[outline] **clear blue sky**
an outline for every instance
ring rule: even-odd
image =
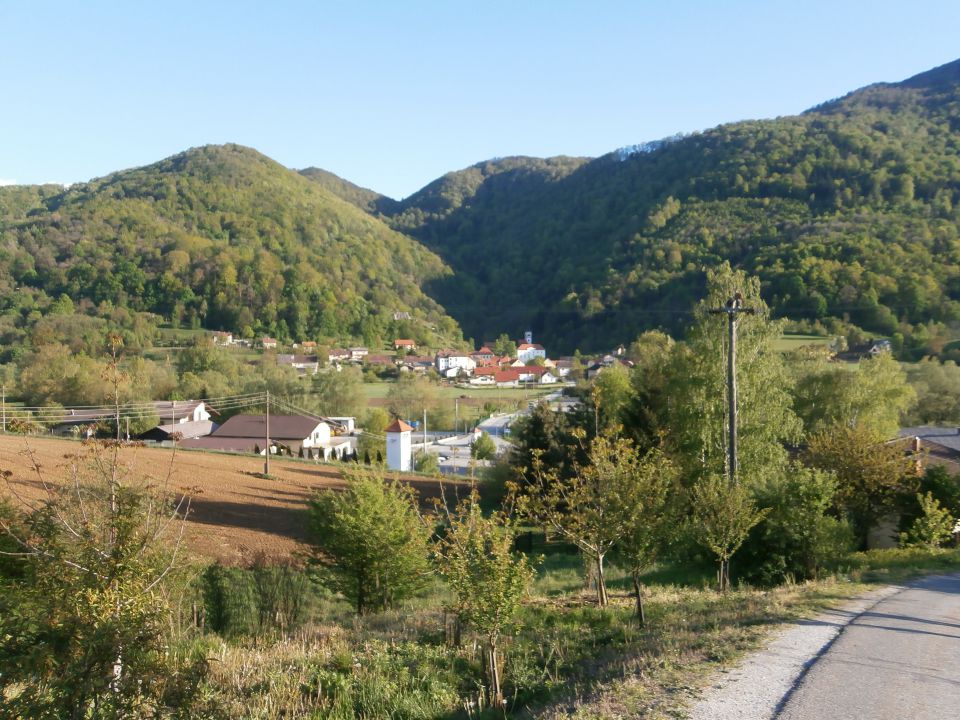
[[[353,0],[189,2],[0,0],[0,182],[74,182],[149,163],[198,144],[234,142],[252,146],[290,167],[318,166],[399,199],[444,173],[497,155],[599,155],[619,147],[744,119],[793,114],[871,82],[899,80],[960,57],[960,1],[720,0],[657,2],[491,0],[418,2]]]

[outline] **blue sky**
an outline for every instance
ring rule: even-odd
[[[319,166],[396,198],[405,197],[441,174],[499,155],[599,155],[619,147],[738,120],[792,114],[871,82],[898,80],[960,57],[960,2],[737,1],[616,2],[612,1],[413,2],[331,1],[131,2],[0,0],[0,182],[75,182],[155,161],[192,146],[230,141],[252,146],[290,167]]]

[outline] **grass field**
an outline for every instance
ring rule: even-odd
[[[774,348],[779,351],[786,353],[801,347],[811,345],[821,345],[826,346],[833,342],[834,338],[831,336],[802,335],[784,334],[774,343]]]

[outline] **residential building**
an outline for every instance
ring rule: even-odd
[[[477,365],[476,361],[469,355],[458,351],[439,351],[435,357],[435,365],[438,372],[442,377],[453,378],[463,373],[467,375],[472,375]]]
[[[539,344],[525,342],[517,345],[517,360],[521,361],[526,365],[538,358],[542,360],[546,360],[546,353],[544,347]]]
[[[276,349],[278,345],[278,341],[274,338],[264,336],[261,340],[261,346],[265,349]]]
[[[417,347],[415,341],[411,339],[396,339],[394,342],[394,346],[395,350],[408,352],[415,351]]]
[[[301,449],[329,447],[332,435],[330,422],[300,415],[277,415],[271,414],[269,420],[269,439],[271,443],[285,447],[293,454],[297,454]],[[266,445],[267,432],[265,415],[257,415],[236,415],[228,419],[208,438],[199,438],[184,447],[206,447],[205,440],[212,440],[211,449],[227,449],[226,445],[234,444],[239,452],[252,450],[254,440],[262,450]]]
[[[315,375],[319,370],[319,357],[314,355],[277,354],[277,364],[282,366],[287,365],[291,366],[301,375]]]

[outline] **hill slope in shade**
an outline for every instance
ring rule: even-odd
[[[108,302],[214,328],[279,334],[283,338],[327,337],[376,343],[397,333],[421,335],[431,327],[450,340],[461,335],[455,322],[421,290],[423,284],[449,275],[449,269],[433,253],[310,180],[245,147],[228,145],[196,148],[146,167],[125,171],[68,188],[2,188],[0,192],[0,287],[5,293],[15,286],[33,286],[55,297],[64,292],[76,301]],[[410,313],[413,321],[403,326],[393,320],[395,312]]]
[[[905,81],[871,86],[797,116],[724,125],[704,132],[591,160],[514,158],[482,164],[443,177],[401,203],[388,219],[396,228],[414,235],[451,265],[455,274],[432,281],[427,287],[472,337],[490,337],[506,329],[515,337],[527,327],[557,350],[597,349],[628,341],[643,329],[660,326],[679,331],[689,319],[685,312],[701,294],[705,269],[726,261],[761,276],[766,296],[777,313],[812,323],[836,317],[878,334],[903,334],[918,347],[930,340],[924,322],[960,322],[960,96],[960,60]]]

